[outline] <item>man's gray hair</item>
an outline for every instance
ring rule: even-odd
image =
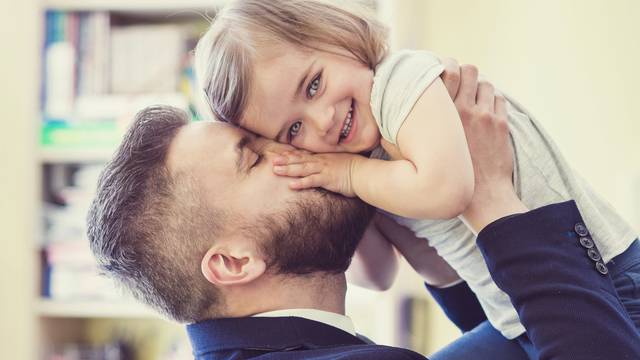
[[[202,276],[200,268],[201,260],[211,245],[220,223],[217,212],[209,208],[199,199],[197,189],[187,174],[172,176],[166,166],[166,158],[171,143],[178,131],[190,122],[186,112],[171,107],[153,106],[139,112],[111,161],[107,164],[100,177],[96,196],[92,203],[88,216],[88,235],[91,247],[101,270],[129,290],[139,300],[153,307],[175,321],[188,323],[214,316],[222,310],[223,303],[218,290]]]

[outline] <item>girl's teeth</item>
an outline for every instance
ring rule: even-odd
[[[352,100],[348,113],[346,117],[340,137],[342,139],[346,138],[349,134],[351,130],[352,124],[353,103],[353,101]]]
[[[346,119],[345,123],[342,130],[341,135],[342,138],[346,138],[348,135],[351,129],[352,121],[352,112],[353,108],[351,107]]]

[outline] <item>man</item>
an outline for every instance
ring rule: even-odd
[[[287,180],[273,175],[270,159],[290,147],[258,138],[223,123],[189,123],[185,114],[169,107],[151,107],[140,113],[111,162],[104,171],[89,216],[89,239],[102,268],[132,291],[136,297],[176,321],[190,323],[188,329],[196,357],[200,359],[312,359],[316,358],[383,359],[424,359],[420,355],[407,350],[368,344],[355,335],[352,324],[343,316],[346,285],[344,273],[371,215],[370,209],[357,200],[319,191],[291,192]],[[613,358],[640,358],[639,346],[630,342],[632,327],[621,314],[622,309],[605,295],[614,290],[606,279],[584,265],[578,248],[565,249],[560,263],[544,245],[561,236],[579,220],[579,213],[569,203],[557,208],[513,216],[488,225],[492,232],[481,232],[479,240],[497,283],[511,296],[542,358]],[[473,202],[466,214],[468,221],[478,230],[506,215],[526,211],[513,192],[510,180],[512,163],[505,121],[490,111],[479,109],[476,103],[459,103],[466,130],[476,168],[481,168]],[[542,269],[542,279],[533,267],[525,284],[513,280],[523,268],[533,265],[526,261],[514,262],[500,249],[510,243],[539,261],[540,254],[548,255],[555,270]],[[569,304],[595,318],[599,312],[606,313],[608,324],[586,317],[568,317],[559,311]],[[576,279],[565,274],[581,274],[578,292],[568,292],[561,300],[553,291]],[[550,213],[554,218],[547,230],[542,227]],[[584,340],[594,338],[593,332],[600,332],[593,343]],[[539,317],[551,313],[556,317]]]

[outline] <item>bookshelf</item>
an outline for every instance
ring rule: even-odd
[[[145,0],[43,0],[37,7],[42,24],[39,85],[41,89],[39,117],[34,128],[38,145],[34,153],[37,164],[37,215],[32,250],[36,265],[34,273],[37,280],[31,307],[34,315],[34,357],[38,359],[65,358],[68,354],[89,348],[102,352],[116,341],[126,341],[135,352],[133,359],[140,360],[185,358],[189,351],[183,327],[165,320],[150,308],[123,296],[114,296],[117,291],[97,275],[86,248],[78,249],[77,244],[85,240],[83,226],[87,201],[92,196],[87,190],[94,186],[101,166],[109,160],[134,113],[146,105],[164,103],[190,110],[190,94],[188,90],[191,79],[188,52],[192,49],[198,34],[206,30],[207,20],[224,1],[220,0],[149,1]],[[141,38],[144,43],[162,44],[163,60],[154,63],[165,63],[153,72],[144,72],[154,65],[141,66],[128,58],[138,50]],[[186,349],[179,356],[175,349]],[[127,68],[137,70],[127,73]]]
[[[110,149],[89,150],[75,149],[77,150],[69,149],[41,149],[39,153],[39,160],[41,163],[50,164],[87,163],[105,163],[111,158],[112,152]]]
[[[54,318],[95,318],[93,319],[103,318],[160,319],[159,315],[151,309],[139,303],[135,302],[108,303],[101,301],[58,301],[54,300],[40,299],[37,303],[37,310],[39,315],[43,317]]]
[[[190,10],[213,10],[225,4],[225,0],[168,0],[164,1],[152,0],[44,0],[44,7],[47,9],[53,9],[69,11],[114,11],[137,12],[154,12],[158,13],[175,11]]]

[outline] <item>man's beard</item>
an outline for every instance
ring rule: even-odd
[[[261,223],[263,233],[262,244],[264,254],[270,269],[282,274],[295,274],[300,275],[321,272],[338,274],[347,270],[359,242],[374,213],[373,208],[358,199],[349,198],[320,189],[309,191],[310,196],[289,204],[287,211],[279,214],[265,217]]]

